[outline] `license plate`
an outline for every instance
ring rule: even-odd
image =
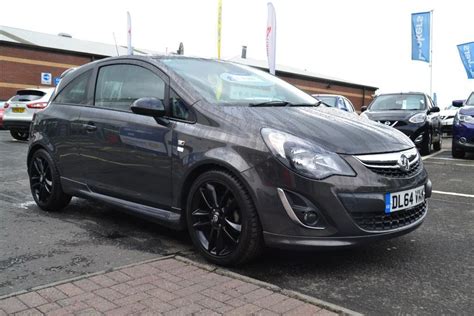
[[[385,213],[390,213],[414,207],[424,202],[425,200],[425,186],[421,186],[416,188],[404,191],[392,193],[386,193],[385,198]]]
[[[22,113],[26,110],[23,108],[13,108],[12,111],[14,113]]]

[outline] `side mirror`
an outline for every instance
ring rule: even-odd
[[[144,97],[136,100],[132,103],[131,108],[132,112],[136,114],[149,116],[156,117],[161,117],[166,116],[167,112],[163,101],[153,97]]]
[[[464,100],[453,100],[452,103],[453,106],[458,107],[462,107],[464,103]]]
[[[362,106],[361,109],[361,113],[367,110],[368,107],[366,106]]]
[[[432,107],[428,112],[429,113],[435,113],[440,112],[440,108],[436,106]]]

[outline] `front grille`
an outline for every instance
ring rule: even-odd
[[[386,168],[368,167],[370,170],[376,173],[387,177],[398,178],[403,178],[410,177],[417,174],[421,171],[421,168],[420,159],[413,164],[408,172],[401,171],[400,169],[390,168]]]
[[[424,216],[427,211],[427,206],[426,202],[409,209],[403,210],[388,214],[381,212],[363,212],[351,213],[352,217],[358,226],[363,229],[369,231],[386,231],[404,227],[417,221]]]
[[[406,178],[411,177],[419,173],[423,169],[420,157],[416,148],[414,148],[407,150],[393,153],[361,155],[355,156],[363,165],[373,172],[386,177],[397,178]],[[405,167],[409,166],[409,168]]]

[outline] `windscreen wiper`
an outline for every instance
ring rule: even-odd
[[[272,101],[268,101],[257,103],[250,103],[249,105],[250,107],[267,106],[286,106],[284,107],[293,106],[305,106],[312,107],[320,105],[317,103],[313,104],[307,103],[296,104],[286,101],[278,100],[274,100]]]
[[[316,107],[320,106],[322,104],[328,107],[332,107],[331,106],[324,102],[320,100],[319,100],[313,105]]]
[[[293,105],[289,102],[280,100],[271,100],[273,101],[268,101],[256,103],[249,103],[249,107],[270,106],[289,106]]]

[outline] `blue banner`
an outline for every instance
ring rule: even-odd
[[[420,13],[413,13],[411,17],[412,31],[412,60],[418,60],[430,63],[430,39],[431,39],[430,35],[431,12],[422,12]]]
[[[462,62],[467,73],[467,75],[469,79],[473,79],[474,77],[474,55],[473,57],[474,49],[474,42],[469,42],[471,43],[466,43],[458,45],[457,46]]]

